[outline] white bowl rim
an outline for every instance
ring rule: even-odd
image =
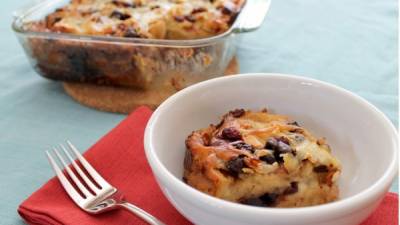
[[[206,202],[210,204],[223,206],[224,211],[228,209],[240,213],[259,214],[272,213],[278,215],[288,215],[289,212],[297,215],[310,216],[320,213],[333,213],[335,209],[339,211],[347,211],[351,213],[355,206],[367,201],[372,197],[377,196],[389,186],[397,172],[398,146],[397,132],[393,124],[386,116],[386,115],[365,99],[345,89],[329,83],[311,78],[297,75],[274,73],[244,73],[231,76],[218,77],[195,84],[184,89],[176,93],[163,102],[153,113],[147,124],[144,137],[145,153],[148,160],[155,174],[160,174],[156,177],[164,182],[174,186],[179,189],[178,193],[182,193],[186,192],[191,195],[193,199],[202,199],[202,202]],[[356,194],[334,202],[313,206],[293,208],[275,208],[251,206],[227,201],[211,196],[191,187],[173,175],[163,164],[155,154],[151,143],[153,126],[157,120],[158,116],[163,112],[164,108],[169,106],[182,96],[196,89],[199,89],[212,83],[221,82],[234,79],[247,79],[249,76],[262,77],[294,79],[298,81],[307,82],[340,92],[352,99],[361,103],[370,110],[386,125],[391,135],[390,139],[393,143],[394,148],[392,154],[392,159],[382,176],[369,187]],[[211,213],[213,209],[208,208]]]

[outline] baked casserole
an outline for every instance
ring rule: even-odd
[[[208,44],[192,45],[187,46],[184,40],[193,40],[217,37],[222,35],[230,29],[244,4],[244,0],[216,0],[212,1],[204,0],[71,0],[68,4],[57,8],[40,20],[34,20],[24,23],[23,29],[39,34],[28,38],[26,49],[34,61],[35,68],[46,77],[59,80],[87,82],[93,82],[99,84],[124,85],[144,89],[160,88],[174,92],[194,83],[213,77],[218,73],[222,74],[224,68],[233,57],[234,51],[226,46],[231,45],[231,38],[218,39]],[[43,38],[44,33],[75,35],[81,38]],[[108,42],[101,39],[90,40],[97,36],[105,38],[116,38],[119,42]],[[166,40],[167,45],[155,44],[152,40]],[[177,44],[172,47],[167,44],[169,40]],[[150,40],[147,44],[144,40]]]

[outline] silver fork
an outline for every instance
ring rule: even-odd
[[[148,223],[152,225],[166,225],[148,213],[138,207],[123,200],[123,196],[116,188],[112,186],[100,176],[98,172],[90,165],[71,142],[67,141],[67,148],[60,144],[60,146],[68,160],[71,164],[77,173],[76,175],[67,164],[63,157],[60,153],[57,148],[53,148],[53,155],[55,154],[61,163],[62,167],[60,168],[50,152],[46,151],[48,159],[62,185],[70,197],[80,208],[89,213],[93,214],[97,214],[116,209],[123,208],[141,218]],[[90,179],[75,161],[71,155],[71,151],[74,154],[82,166],[95,182]],[[70,178],[72,184],[64,174],[61,168],[65,168],[66,172]],[[78,173],[81,179],[77,177]]]

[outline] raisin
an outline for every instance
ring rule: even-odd
[[[222,137],[225,139],[232,141],[241,140],[242,138],[240,133],[236,128],[232,127],[227,127],[229,128],[224,128],[222,131]]]
[[[141,36],[136,32],[137,31],[133,28],[130,27],[125,31],[124,36],[125,37],[137,38]]]
[[[125,20],[130,18],[131,16],[127,14],[122,13],[118,11],[113,11],[110,16],[112,18],[116,18],[120,20]]]
[[[277,200],[278,196],[278,194],[274,193],[265,193],[265,194],[259,197],[263,202],[265,204],[268,206],[271,206],[275,204]]]
[[[315,172],[318,173],[324,173],[329,171],[327,166],[325,165],[320,165],[313,168],[314,173]]]
[[[193,23],[196,21],[195,17],[191,15],[188,15],[184,16],[185,19],[190,22]]]
[[[275,152],[273,153],[276,160],[276,161],[280,163],[283,162],[283,158],[280,155],[280,154],[291,153],[295,154],[295,151],[291,148],[289,144],[289,140],[285,137],[281,136],[283,137],[276,138],[272,137],[267,140],[265,147],[267,149],[273,150]]]
[[[259,198],[250,198],[240,201],[240,203],[253,206],[265,206],[264,202]]]
[[[303,134],[304,132],[305,131],[301,128],[294,128],[296,129],[291,129],[290,132],[295,133]]]
[[[62,20],[62,18],[60,17],[56,17],[54,20],[54,24]]]
[[[242,155],[228,161],[226,167],[231,176],[238,178],[239,173],[241,173],[243,167],[244,168],[245,167],[244,156],[243,157]]]
[[[277,138],[278,142],[282,142],[288,145],[290,144],[290,142],[288,138],[284,136],[280,136],[282,137]]]
[[[289,122],[288,125],[291,125],[300,127],[300,126],[297,121],[292,121],[294,122]]]
[[[286,188],[284,192],[283,193],[283,194],[288,195],[293,194],[297,192],[298,192],[298,182],[291,182],[290,185],[290,187]]]
[[[300,134],[296,134],[295,136],[294,134],[294,140],[295,138],[296,142],[303,142],[305,138],[304,137],[304,136]]]
[[[236,109],[232,111],[229,112],[233,115],[232,116],[237,118],[240,117],[245,114],[245,110],[243,109]]]
[[[233,11],[230,7],[225,6],[223,7],[222,8],[222,13],[226,15],[230,15],[234,12]]]
[[[233,145],[233,146],[239,149],[246,150],[252,152],[254,152],[255,149],[250,145],[242,141],[237,142],[231,144]]]
[[[260,157],[260,161],[261,160],[267,163],[268,164],[274,164],[272,163],[276,162],[276,160],[274,156],[272,155],[267,155]]]
[[[137,6],[134,4],[121,1],[113,0],[112,3],[117,6],[120,7],[130,7],[134,8]]]
[[[207,9],[202,7],[198,8],[196,8],[192,10],[191,14],[194,14],[203,12],[207,11]]]
[[[174,20],[178,22],[182,22],[186,19],[182,16],[180,16],[176,15],[178,16],[174,16]]]

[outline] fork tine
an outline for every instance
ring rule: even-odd
[[[63,151],[69,160],[72,164],[73,166],[80,176],[86,183],[90,188],[92,190],[97,194],[99,192],[99,188],[94,185],[93,183],[86,175],[81,169],[72,157],[70,153],[68,151],[64,146],[65,145],[60,144],[60,146]]]
[[[96,183],[100,185],[101,188],[112,186],[102,178],[97,172],[86,160],[79,152],[76,148],[69,140],[66,141],[69,147],[79,160],[80,162],[86,170],[92,177]]]
[[[61,170],[49,152],[50,151],[46,151],[46,154],[48,159],[50,163],[60,182],[64,188],[65,190],[72,199],[74,201],[78,204],[80,204],[78,203],[84,199],[81,196],[70,183]]]
[[[66,163],[63,158],[60,154],[56,148],[53,148],[54,151],[56,155],[63,165],[69,175],[75,183],[76,185],[86,198],[88,197],[92,197],[93,196],[81,182],[76,176],[74,173]]]

